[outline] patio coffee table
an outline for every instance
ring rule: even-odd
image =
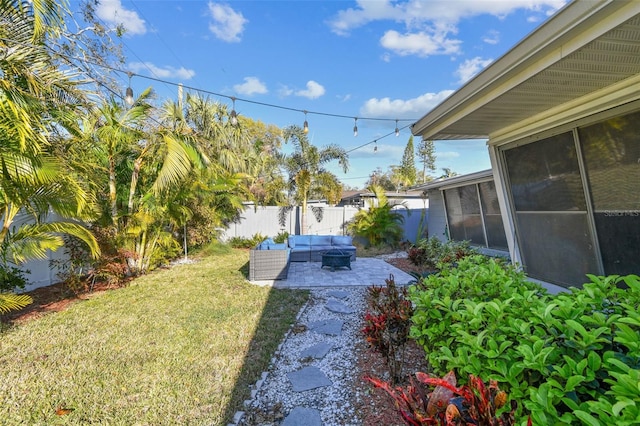
[[[351,256],[350,254],[341,250],[336,249],[332,249],[327,251],[322,254],[322,264],[321,269],[326,266],[331,267],[331,271],[335,271],[336,268],[343,267],[347,267],[351,270],[350,262]]]

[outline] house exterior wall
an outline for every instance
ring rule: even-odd
[[[446,211],[444,201],[443,192],[439,189],[433,189],[428,191],[429,203],[430,208],[429,209],[428,232],[429,237],[435,236],[443,243],[448,241]]]

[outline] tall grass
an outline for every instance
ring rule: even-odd
[[[28,424],[108,424],[113,425],[226,424],[249,395],[249,387],[267,367],[272,354],[309,294],[303,291],[275,290],[253,286],[246,281],[241,269],[246,268],[248,253],[234,249],[228,254],[206,257],[196,263],[177,266],[139,278],[126,288],[97,295],[90,300],[73,305],[67,310],[16,326],[0,335],[0,423],[9,425]]]

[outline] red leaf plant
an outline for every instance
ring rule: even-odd
[[[393,275],[390,276],[386,281],[386,287],[372,286],[368,288],[367,301],[369,309],[364,316],[365,327],[361,330],[364,335],[369,346],[377,351],[382,355],[389,370],[390,376],[394,384],[400,383],[402,376],[402,367],[404,359],[404,350],[408,337],[411,324],[410,319],[413,313],[413,307],[407,296],[407,288],[398,289],[395,283]]]
[[[397,408],[405,423],[412,426],[432,425],[451,426],[511,426],[516,424],[514,414],[517,408],[517,402],[512,400],[509,411],[504,410],[499,416],[496,412],[507,403],[507,394],[498,388],[497,382],[491,380],[487,386],[479,377],[469,375],[469,384],[457,388],[455,373],[451,371],[442,378],[435,378],[421,372],[416,373],[417,385],[413,378],[407,388],[393,387],[388,383],[371,377],[364,378],[376,387],[385,390],[394,400]],[[423,385],[433,386],[434,390],[428,394]],[[530,418],[527,425],[531,426]]]

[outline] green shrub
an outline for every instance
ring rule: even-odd
[[[254,247],[266,239],[267,237],[259,233],[255,233],[251,238],[241,237],[233,237],[229,239],[228,244],[233,248],[252,248]]]
[[[430,269],[437,268],[440,263],[450,263],[455,262],[462,258],[470,255],[477,254],[476,250],[470,247],[469,241],[458,241],[450,240],[444,243],[434,236],[428,239],[420,239],[416,244],[411,246],[407,251],[409,260],[417,266]]]
[[[4,266],[0,264],[0,292],[10,292],[16,289],[24,289],[27,283],[27,280],[25,276],[25,272],[20,269],[16,267],[5,265]],[[26,271],[27,273],[30,271]]]
[[[288,232],[283,230],[284,231],[280,231],[273,239],[275,243],[284,243],[287,241],[289,234]]]
[[[359,210],[347,225],[347,229],[351,235],[366,239],[369,245],[375,247],[386,245],[397,247],[402,239],[404,231],[402,225],[404,221],[404,216],[394,209],[394,206],[389,203],[383,189],[374,185],[367,188],[373,192],[378,201],[378,205]],[[406,208],[406,205],[401,205]]]
[[[410,298],[415,306],[411,336],[424,346],[435,374],[443,374],[452,369],[463,373],[495,379],[514,399],[522,401],[534,424],[546,424],[590,422],[597,417],[601,424],[630,424],[636,421],[640,404],[636,379],[640,368],[640,317],[637,310],[640,300],[640,279],[636,276],[588,277],[592,280],[580,289],[550,297],[537,285],[527,282],[523,274],[497,260],[474,256],[459,260],[457,267],[444,268],[439,274],[430,276],[410,291]]]
[[[17,289],[24,289],[27,283],[27,280],[22,270],[16,267],[9,266],[5,264],[6,265],[0,265],[0,315],[14,310],[18,310],[32,303],[32,299],[30,296],[23,294],[15,294],[11,292]]]

